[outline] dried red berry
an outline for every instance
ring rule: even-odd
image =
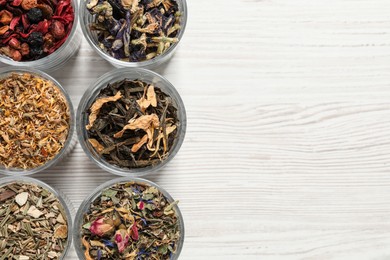
[[[45,35],[43,39],[44,39],[44,46],[43,48],[44,52],[49,52],[51,47],[55,46],[54,45],[54,40],[55,42],[54,36],[49,33],[45,34]]]
[[[21,46],[20,41],[15,38],[12,38],[9,42],[9,46],[15,49],[20,49]]]
[[[57,20],[54,20],[51,26],[50,31],[51,33],[55,39],[61,39],[66,36],[65,28],[63,23]]]
[[[18,50],[14,50],[10,53],[12,53],[12,59],[16,61],[20,61],[22,60],[22,56],[20,52]]]
[[[42,13],[43,17],[46,19],[50,19],[53,15],[53,10],[49,5],[45,4],[40,4],[35,7],[39,9],[43,12]]]
[[[26,43],[22,43],[21,46],[20,51],[22,55],[22,56],[26,56],[29,55],[30,51],[29,45]]]

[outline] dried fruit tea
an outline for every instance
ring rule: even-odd
[[[0,187],[0,259],[16,259],[35,260],[42,259],[61,259],[67,246],[68,240],[68,223],[66,214],[63,206],[55,195],[49,191],[35,184],[30,183],[14,182]]]
[[[89,0],[86,6],[89,11],[95,18],[94,22],[89,25],[91,30],[96,31],[99,43],[99,47],[105,52],[117,59],[125,61],[136,62],[153,59],[153,58],[166,52],[171,46],[179,41],[177,37],[181,28],[180,23],[182,14],[179,10],[177,0],[109,0],[105,1]]]
[[[168,157],[178,133],[179,122],[177,114],[177,110],[173,103],[172,98],[165,93],[159,88],[138,80],[133,81],[125,79],[124,80],[113,83],[102,89],[96,99],[86,113],[88,116],[88,125],[86,125],[88,137],[88,141],[95,151],[105,160],[111,164],[124,168],[139,168],[156,165]]]
[[[70,128],[70,112],[69,107],[65,98],[57,86],[51,81],[30,73],[12,73],[5,77],[0,79],[0,167],[22,169],[32,169],[43,165],[54,158],[60,151],[63,147],[67,139]]]
[[[56,51],[66,40],[72,29],[75,14],[70,0],[0,0],[0,54],[5,55],[16,61],[31,61],[40,59]]]
[[[178,218],[175,208],[177,201],[170,203],[166,197],[155,187],[143,183],[131,182],[127,182],[114,185],[104,190],[91,204],[88,211],[84,216],[81,232],[81,236],[86,260],[99,259],[171,259],[171,256],[176,252],[180,240],[181,232]]]

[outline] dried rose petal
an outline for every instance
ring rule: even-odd
[[[128,245],[130,238],[130,237],[126,230],[121,229],[121,230],[116,231],[115,238],[115,243],[117,244],[118,250],[121,254],[123,252]]]
[[[138,204],[138,208],[141,210],[145,209],[144,208],[144,202],[142,201],[141,200]]]
[[[139,238],[138,227],[137,229],[136,221],[131,228],[131,236],[133,240],[138,240]]]

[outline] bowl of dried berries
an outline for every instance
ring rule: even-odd
[[[16,66],[30,67],[41,70],[50,71],[57,69],[70,59],[77,50],[81,42],[81,37],[77,31],[78,17],[78,8],[77,1],[73,0],[0,0],[0,61],[9,65]]]
[[[187,6],[185,0],[111,0],[104,1],[92,0],[81,0],[80,5],[80,22],[83,33],[90,45],[105,59],[113,65],[117,67],[139,67],[151,69],[155,68],[170,59],[174,53],[185,31],[187,16]]]
[[[184,222],[177,202],[163,189],[154,183],[143,179],[122,178],[110,181],[100,186],[90,195],[82,203],[76,215],[73,234],[75,248],[79,259],[87,260],[104,259],[178,259],[184,243]]]
[[[123,176],[142,176],[158,170],[167,164],[178,152],[183,142],[186,129],[186,114],[183,102],[179,94],[172,84],[161,76],[151,71],[139,68],[135,69],[122,68],[114,70],[102,76],[86,91],[80,102],[77,113],[77,129],[80,144],[90,159],[103,169],[115,174]]]
[[[66,92],[57,81],[45,73],[36,70],[24,68],[9,68],[0,70],[0,173],[13,176],[22,175],[27,175],[42,171],[56,164],[69,153],[76,143],[74,135],[74,116],[73,107],[70,98]]]
[[[35,179],[24,177],[8,177],[0,179],[0,259],[17,259],[21,260],[38,259],[65,259],[70,247],[72,239],[72,220],[70,210],[73,210],[69,200],[51,187],[43,182]]]

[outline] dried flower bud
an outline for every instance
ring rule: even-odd
[[[12,38],[9,42],[9,46],[15,49],[18,49],[19,50],[21,46],[20,41],[15,38]]]
[[[12,21],[13,17],[12,13],[7,10],[4,10],[0,11],[0,23],[5,24],[3,25],[8,25]]]
[[[95,235],[102,237],[114,231],[114,229],[113,225],[105,223],[103,218],[99,218],[93,222],[90,228],[91,233],[92,233]]]
[[[4,35],[9,29],[9,26],[7,25],[0,27],[0,35]]]
[[[62,39],[66,34],[65,30],[64,25],[63,23],[57,20],[54,20],[51,26],[50,31],[52,35],[53,35],[55,39]]]
[[[29,55],[30,51],[29,45],[26,43],[22,43],[21,45],[20,52],[22,56],[26,56]]]
[[[29,10],[37,6],[37,0],[23,0],[21,4],[22,8],[25,10]]]

